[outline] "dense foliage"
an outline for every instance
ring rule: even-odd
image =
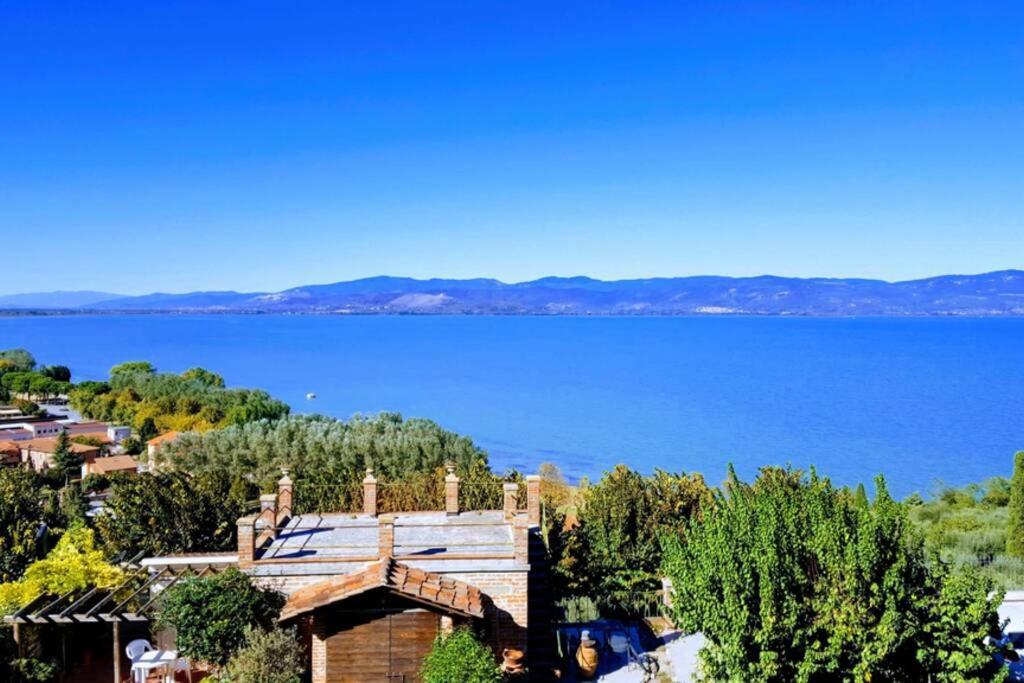
[[[446,431],[432,421],[421,419],[403,419],[399,414],[386,413],[370,417],[356,416],[346,422],[320,416],[290,417],[275,421],[263,420],[201,434],[183,434],[161,451],[178,469],[195,473],[227,471],[250,474],[266,490],[270,490],[281,475],[281,467],[288,467],[296,484],[296,510],[344,510],[358,507],[366,468],[372,466],[381,484],[379,495],[383,510],[388,499],[436,504],[443,500],[439,474],[448,460],[456,463],[460,476],[483,480],[490,473],[486,466],[486,455],[468,438]],[[500,480],[494,480],[487,495],[500,497]],[[485,485],[475,487],[467,480],[463,489],[467,496]],[[474,502],[467,499],[467,508]]]
[[[986,681],[998,678],[998,670],[982,638],[998,632],[998,593],[990,596],[991,582],[975,572],[952,574],[942,565],[930,564],[903,505],[890,498],[880,477],[874,502],[859,501],[851,491],[834,489],[827,479],[766,467],[752,486],[732,479],[707,510],[691,522],[684,538],[666,535],[665,572],[674,581],[673,612],[677,623],[687,631],[702,631],[708,642],[700,655],[707,680],[782,681],[865,681]]]
[[[1008,539],[1008,504],[1011,488],[1010,481],[1000,476],[979,484],[972,484],[959,488],[941,487],[926,501],[915,495],[907,499],[911,519],[924,535],[926,547],[943,561],[954,565],[975,567],[1002,587],[1008,589],[1024,588],[1024,559],[1007,555]]]
[[[0,582],[9,582],[18,578],[31,561],[37,557],[39,551],[41,526],[47,522],[46,512],[41,501],[43,494],[38,478],[28,470],[0,468]]]
[[[492,651],[478,640],[471,630],[462,626],[449,633],[442,633],[436,638],[430,651],[424,661],[421,675],[424,683],[501,683],[501,675]]]
[[[280,418],[289,412],[288,406],[272,398],[264,390],[226,389],[220,376],[200,368],[193,368],[180,375],[158,372],[148,362],[129,362],[113,367],[108,382],[83,382],[74,386],[69,395],[71,406],[89,418],[129,425],[140,430],[148,419],[161,431],[201,431],[259,420]]]
[[[24,395],[38,399],[48,399],[60,395],[68,394],[72,385],[67,381],[60,381],[43,372],[29,371],[9,372],[3,373],[0,384],[11,395]]]
[[[605,613],[634,613],[644,611],[656,598],[660,585],[661,548],[658,539],[660,533],[682,534],[691,518],[711,499],[711,494],[700,475],[673,474],[659,471],[649,478],[621,465],[604,475],[601,482],[581,492],[578,513],[578,525],[563,534],[556,571],[563,593],[587,596],[595,600]]]
[[[1019,558],[1024,557],[1024,451],[1015,454],[1013,477],[1011,481],[1008,505],[1008,517],[1006,547],[1006,551],[1008,555]]]
[[[284,596],[277,592],[257,587],[246,574],[231,568],[224,572],[206,577],[193,577],[185,579],[167,589],[160,608],[158,627],[173,627],[176,631],[178,651],[185,657],[200,662],[208,662],[222,667],[244,645],[249,628],[269,629],[275,625],[285,601]]]
[[[19,348],[15,349],[0,350],[0,375],[9,371],[28,371],[33,370],[36,366],[36,360],[30,352],[24,349]]]
[[[42,595],[61,596],[73,591],[94,587],[113,587],[125,579],[122,570],[109,564],[100,550],[96,548],[93,531],[81,524],[68,529],[53,549],[45,558],[30,565],[19,580],[0,584],[0,614],[8,614],[22,607]]]
[[[177,472],[111,476],[111,494],[105,504],[104,512],[95,519],[104,546],[113,554],[133,555],[141,551],[149,555],[159,555],[184,552],[209,552],[233,549],[236,544],[237,520],[247,512],[247,501],[254,500],[258,493],[254,486],[240,477],[233,477],[224,472],[206,472],[193,477]]]
[[[245,644],[231,656],[223,674],[219,677],[217,683],[301,683],[304,669],[304,652],[293,629],[274,629],[266,631],[257,628],[247,627],[244,633]]]

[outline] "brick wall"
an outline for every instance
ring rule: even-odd
[[[477,587],[493,601],[494,611],[489,615],[492,644],[497,651],[506,647],[513,647],[526,651],[527,646],[528,610],[529,593],[528,588],[528,571],[490,572],[446,573],[445,576],[456,579]]]

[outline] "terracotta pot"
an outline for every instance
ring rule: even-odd
[[[507,648],[503,650],[503,658],[502,671],[509,673],[523,672],[524,668],[523,660],[524,658],[524,652],[514,648]]]

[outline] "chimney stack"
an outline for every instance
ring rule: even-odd
[[[446,468],[447,472],[445,479],[445,507],[446,513],[450,516],[454,516],[459,514],[459,479],[455,472],[455,464],[449,463]]]
[[[374,517],[377,517],[377,480],[374,476],[372,467],[368,467],[363,482],[363,508],[364,514]]]
[[[517,501],[519,485],[514,482],[507,482],[503,484],[503,510],[505,519],[511,519],[515,517],[518,508]]]
[[[276,522],[277,527],[284,526],[292,515],[293,505],[293,483],[289,476],[289,469],[283,466],[282,471],[282,477],[278,483]]]
[[[528,521],[531,526],[539,526],[541,522],[541,511],[540,488],[541,479],[539,475],[526,475],[527,489],[527,513]]]

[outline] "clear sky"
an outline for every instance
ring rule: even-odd
[[[4,259],[0,292],[87,288],[126,293],[204,289],[269,290],[380,274],[453,277],[490,276],[513,282],[551,274],[612,278],[698,274],[863,276],[893,279],[1024,266],[1024,4],[1018,0],[890,2],[470,2],[59,2],[11,0],[0,4],[0,234]]]

